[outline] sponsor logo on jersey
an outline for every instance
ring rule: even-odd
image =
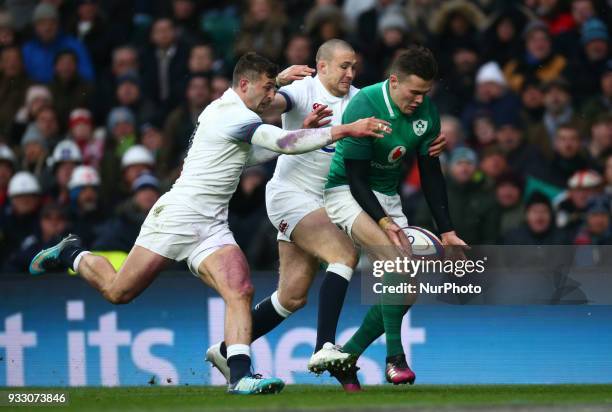
[[[424,134],[426,130],[428,125],[428,121],[422,119],[418,119],[418,120],[413,121],[413,129],[414,133],[418,136],[422,136]]]
[[[281,220],[278,227],[279,232],[285,234],[287,230],[289,225],[288,224],[285,220]]]
[[[391,164],[396,162],[403,157],[406,152],[406,148],[403,146],[397,146],[391,150],[388,156],[388,160]]]

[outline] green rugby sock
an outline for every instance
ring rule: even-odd
[[[411,306],[405,304],[405,295],[387,293],[381,296],[381,311],[386,339],[387,357],[404,354],[401,338],[401,326],[403,317]],[[383,280],[384,285],[398,287],[405,279],[404,275],[396,273],[384,273]]]
[[[384,333],[383,319],[380,305],[376,304],[370,308],[361,324],[359,328],[346,344],[342,347],[344,351],[354,355],[359,356],[363,353],[370,344]]]
[[[386,337],[387,357],[404,354],[401,338],[401,326],[403,317],[409,309],[410,305],[387,305],[381,303],[382,320],[384,325],[384,329]]]

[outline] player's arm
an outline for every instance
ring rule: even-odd
[[[364,211],[377,223],[394,245],[406,251],[410,250],[409,242],[403,231],[384,210],[374,193],[371,189],[369,183],[369,179],[370,159],[357,159],[345,158],[344,161],[347,178],[350,190],[353,197]]]
[[[440,140],[440,136],[445,136],[439,132],[439,118],[436,111],[433,118],[437,119],[432,130],[429,135],[421,145],[417,155],[417,160],[421,182],[421,188],[425,198],[441,236],[442,243],[445,245],[459,245],[464,246],[467,244],[457,236],[454,230],[450,217],[447,192],[446,182],[442,172],[439,159],[431,155],[431,146]]]
[[[287,131],[272,125],[264,124],[260,124],[255,127],[250,142],[255,145],[260,146],[272,151],[284,154],[299,154],[308,152],[331,144],[346,137],[363,138],[382,138],[384,133],[390,133],[391,129],[389,123],[385,121],[371,117],[372,118],[361,119],[349,124],[338,125],[328,128],[303,129]]]
[[[297,80],[300,80],[308,76],[312,76],[316,71],[306,65],[293,65],[282,71],[276,78],[276,83],[277,87],[281,87],[286,86]],[[285,90],[280,89],[276,94],[271,104],[265,112],[265,115],[271,115],[284,113],[290,111],[296,104],[291,94]]]

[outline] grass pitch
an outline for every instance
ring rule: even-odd
[[[289,385],[279,395],[242,396],[225,394],[225,387],[198,387],[192,386],[170,387],[96,388],[66,388],[70,396],[70,404],[54,410],[99,411],[107,412],[114,411],[205,411],[212,410],[267,411],[271,410],[286,411],[296,410],[309,411],[322,410],[355,412],[360,411],[455,411],[491,410],[498,411],[600,411],[612,410],[612,385],[471,385],[467,386],[417,385],[412,387],[402,386],[365,386],[363,392],[355,394],[345,394],[338,386]],[[17,411],[32,410],[39,411],[47,408],[22,406],[13,409]],[[24,391],[36,392],[36,388],[29,388]],[[43,388],[47,390],[56,391],[60,388]]]

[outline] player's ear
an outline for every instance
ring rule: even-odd
[[[399,83],[399,80],[397,76],[398,75],[392,74],[389,77],[389,86],[394,89],[398,87]]]
[[[248,88],[249,80],[245,78],[241,78],[239,82],[239,86],[240,90],[244,93],[246,92]]]
[[[327,67],[327,63],[323,60],[321,60],[317,62],[316,66],[317,72],[322,72],[320,73],[326,74]]]

